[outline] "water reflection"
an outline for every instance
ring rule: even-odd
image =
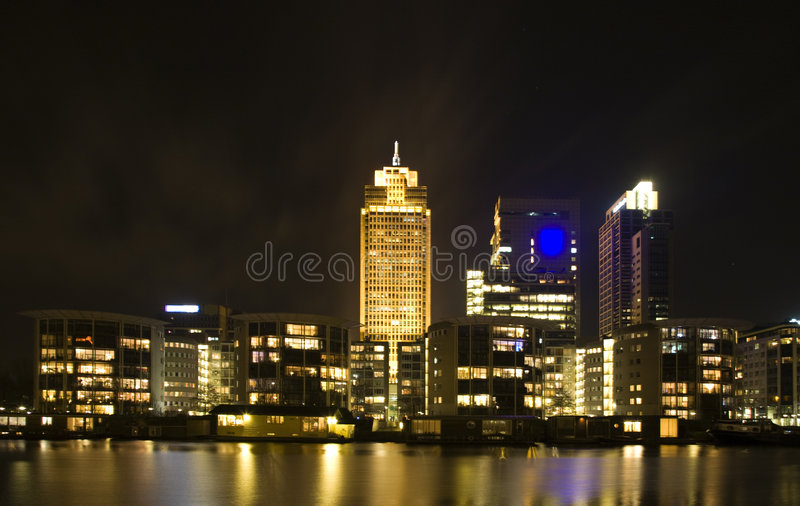
[[[140,441],[78,440],[48,442],[0,441],[0,487],[8,504],[179,504],[183,503],[360,504],[377,502],[400,503],[539,504],[591,503],[595,504],[668,503],[695,504],[793,503],[800,494],[800,450],[788,448],[717,448],[709,446],[683,446],[602,448],[500,447],[414,446],[386,443],[319,444],[237,443],[175,443]]]

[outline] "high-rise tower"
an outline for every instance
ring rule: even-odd
[[[599,231],[599,334],[608,336],[613,330],[629,325],[669,318],[673,285],[672,264],[672,239],[673,211],[658,209],[658,192],[654,191],[651,182],[642,181],[632,190],[626,191],[606,212],[605,221]]]
[[[402,166],[396,141],[392,164],[374,172],[374,184],[365,186],[364,206],[361,210],[360,271],[360,305],[361,341],[384,342],[388,356],[388,370],[386,374],[386,393],[372,396],[373,404],[377,396],[384,403],[386,419],[390,421],[398,417],[398,342],[422,340],[430,321],[430,298],[431,288],[430,265],[430,211],[427,206],[427,187],[418,185],[417,172]]]
[[[548,321],[547,330],[543,332],[544,372],[543,391],[545,416],[568,414],[573,412],[569,400],[574,389],[575,341],[580,331],[579,249],[580,227],[580,202],[574,199],[520,198],[499,197],[495,206],[491,256],[486,271],[472,270],[467,272],[467,314],[525,317]]]
[[[499,197],[495,207],[491,257],[486,271],[468,271],[467,314],[518,316],[549,320],[574,338],[578,335],[579,323],[579,201],[573,199],[513,198]]]

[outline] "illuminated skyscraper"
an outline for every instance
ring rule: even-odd
[[[492,249],[488,269],[484,271],[467,271],[467,313],[527,317],[552,321],[574,338],[578,330],[579,320],[579,259],[578,240],[580,235],[579,201],[568,199],[523,199],[499,197],[495,206],[491,244]]]
[[[658,209],[658,192],[653,191],[652,182],[640,182],[633,190],[627,191],[606,211],[605,223],[601,227],[599,233],[599,331],[601,335],[608,335],[614,330],[628,325],[669,318],[673,286],[672,277],[672,239],[673,211]]]
[[[427,206],[427,187],[418,185],[417,172],[401,165],[396,141],[392,164],[374,172],[374,184],[365,186],[364,206],[361,211],[360,272],[360,303],[361,341],[386,342],[388,357],[385,395],[372,395],[382,401],[386,419],[390,422],[398,418],[398,342],[422,340],[430,322],[430,211]]]
[[[514,198],[499,197],[495,206],[491,256],[487,270],[472,270],[467,272],[467,315],[515,316],[546,320],[552,324],[544,334],[544,416],[572,413],[571,403],[574,390],[575,339],[579,332],[579,268],[580,208],[579,201],[574,199]]]

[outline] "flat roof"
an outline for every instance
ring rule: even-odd
[[[754,324],[745,320],[730,318],[706,317],[691,317],[689,318],[671,318],[646,322],[644,323],[631,325],[612,330],[612,334],[616,334],[619,332],[624,332],[629,329],[644,328],[650,326],[661,328],[664,327],[710,327],[729,328],[741,331],[753,328]]]
[[[358,327],[359,325],[357,322],[338,317],[317,314],[297,313],[281,313],[259,312],[257,313],[246,313],[233,315],[229,318],[242,321],[280,321],[294,323],[305,323],[331,325],[347,328]]]
[[[775,330],[787,328],[800,328],[800,324],[789,322],[785,322],[781,323],[767,326],[759,326],[751,329],[743,333],[742,337],[750,337],[755,335],[764,334]]]
[[[56,319],[85,319],[115,321],[133,322],[141,324],[147,324],[153,326],[163,326],[169,323],[160,320],[148,317],[118,313],[89,310],[49,309],[38,309],[34,310],[28,310],[20,312],[21,315],[37,319],[41,318]]]
[[[333,406],[327,407],[295,406],[273,405],[234,405],[233,404],[215,406],[210,412],[211,415],[244,415],[242,414],[257,415],[286,416],[318,416],[323,417],[339,415],[340,421],[345,421],[345,423],[353,423],[352,413],[346,409]]]
[[[472,315],[468,316],[461,316],[448,318],[437,321],[431,324],[429,328],[445,324],[452,325],[520,325],[529,326],[544,330],[561,330],[557,323],[547,320],[525,317],[500,315],[496,316],[486,315]]]

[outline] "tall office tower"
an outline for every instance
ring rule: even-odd
[[[606,212],[605,222],[599,230],[599,333],[606,336],[616,329],[630,325],[669,318],[673,285],[672,276],[672,241],[673,211],[658,209],[658,192],[653,191],[652,182],[642,181],[632,190],[626,191]]]
[[[544,416],[574,413],[575,371],[575,339],[579,331],[579,266],[580,210],[579,201],[571,199],[519,199],[499,197],[495,206],[493,235],[491,241],[492,250],[488,268],[484,271],[468,271],[467,276],[467,314],[527,317],[550,321],[555,329],[544,332]]]
[[[494,232],[491,239],[492,250],[488,268],[482,271],[468,271],[467,276],[467,314],[528,317],[555,322],[564,335],[574,339],[579,330],[579,211],[579,201],[570,199],[516,199],[499,197],[495,206],[494,221]]]
[[[398,398],[398,343],[421,340],[430,322],[430,211],[427,206],[427,187],[418,185],[417,172],[401,165],[396,141],[392,166],[386,166],[374,172],[374,184],[365,186],[364,206],[361,210],[360,273],[360,305],[361,341],[386,342],[388,354],[387,391],[385,397],[385,417],[390,423],[399,419]]]

